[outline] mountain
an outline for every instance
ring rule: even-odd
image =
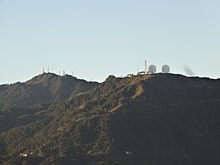
[[[45,73],[38,76],[37,76],[26,82],[22,83],[19,82],[11,85],[1,85],[0,88],[0,111],[1,111],[15,107],[17,108],[21,108],[29,106],[33,106],[37,104],[50,103],[52,102],[63,101],[65,100],[71,96],[87,91],[95,87],[100,84],[93,82],[87,82],[84,80],[80,80],[76,78],[69,75],[61,76],[51,73]]]
[[[14,122],[14,126],[0,129],[0,153],[2,164],[66,164],[89,165],[110,165],[114,164],[131,165],[139,164],[148,165],[205,165],[209,164],[216,165],[220,164],[220,80],[204,78],[191,78],[180,75],[168,74],[152,74],[121,78],[110,76],[103,83],[87,92],[77,95],[73,95],[64,101],[45,105],[38,107],[29,107],[24,110],[27,114],[17,115],[15,119],[10,112],[5,112],[0,114],[0,124]]]

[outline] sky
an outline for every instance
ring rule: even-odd
[[[42,72],[44,66],[46,71],[49,66],[51,72],[58,74],[64,70],[69,74],[73,74],[78,78],[102,82],[110,75],[120,76],[125,76],[131,73],[136,73],[137,69],[144,70],[144,61],[147,60],[148,65],[152,64],[156,65],[159,73],[163,64],[169,64],[172,73],[185,74],[183,67],[188,66],[195,74],[195,76],[216,78],[220,78],[220,9],[220,0],[165,0],[91,0],[4,0],[0,0],[0,84],[11,83],[19,81],[25,81]]]

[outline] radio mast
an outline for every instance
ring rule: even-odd
[[[148,69],[147,68],[147,61],[145,59],[145,72],[146,74]]]

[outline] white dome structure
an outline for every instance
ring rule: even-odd
[[[162,72],[165,73],[170,73],[170,67],[167,65],[163,65],[162,68]]]
[[[149,68],[149,73],[154,73],[152,74],[156,73],[156,69],[157,70],[155,65],[150,65]]]

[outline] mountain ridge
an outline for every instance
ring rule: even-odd
[[[219,131],[220,121],[220,84],[219,80],[204,78],[189,78],[181,75],[167,74],[154,74],[152,75],[144,75],[122,78],[117,78],[113,76],[109,76],[103,83],[92,89],[84,93],[74,95],[63,101],[46,105],[40,108],[27,109],[28,115],[19,115],[11,121],[16,121],[15,125],[9,128],[2,129],[0,133],[0,155],[4,159],[3,164],[53,164],[74,164],[97,165],[122,164],[131,165],[135,164],[164,165],[198,165],[209,164],[216,165],[220,163],[220,135]],[[4,120],[4,118],[0,118],[0,122]],[[27,157],[21,155],[27,154]]]
[[[88,81],[78,79],[69,75],[59,76],[55,74],[51,73],[45,73],[38,76],[33,77],[32,79],[27,81],[23,83],[18,82],[10,85],[1,85],[0,88],[0,109],[9,109],[15,107],[23,107],[32,105],[36,104],[47,103],[58,101],[63,101],[72,95],[75,95],[85,91],[89,90],[98,85],[100,85],[96,82],[86,82]]]

